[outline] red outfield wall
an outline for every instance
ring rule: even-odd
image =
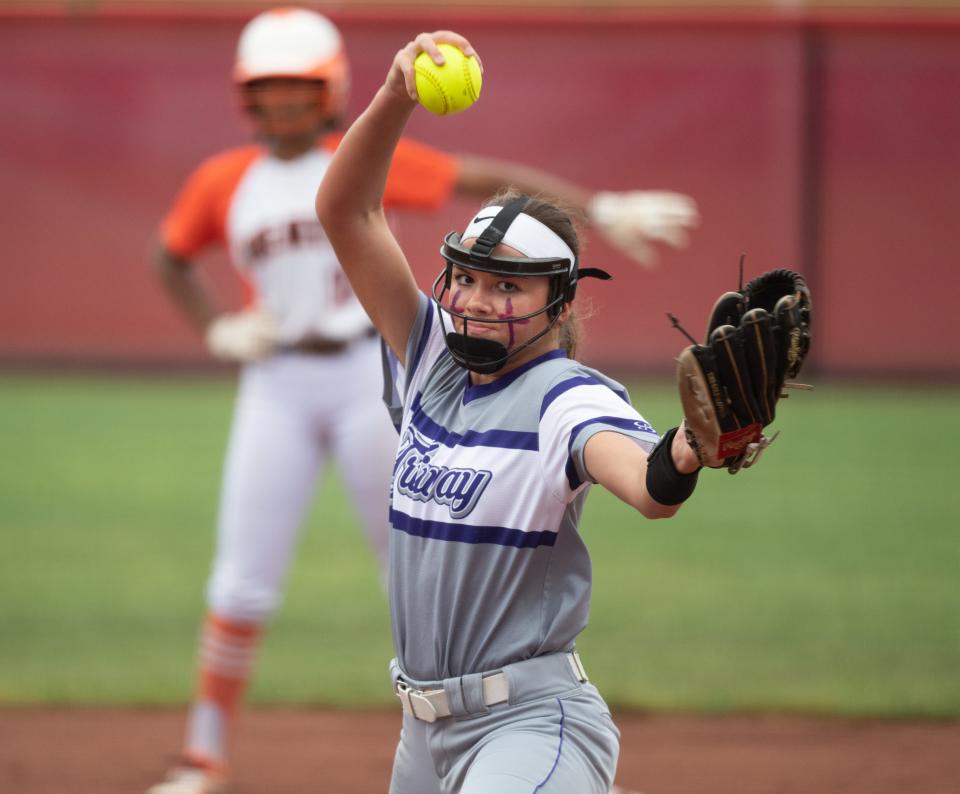
[[[944,332],[960,298],[956,227],[960,213],[960,19],[923,22],[683,19],[584,16],[549,20],[432,12],[411,16],[332,13],[342,28],[354,67],[353,113],[371,97],[397,48],[418,30],[452,26],[470,37],[485,61],[483,100],[470,112],[444,120],[417,113],[409,133],[436,146],[530,162],[597,188],[671,188],[696,197],[704,220],[687,252],[664,252],[660,269],[644,273],[592,238],[583,261],[615,272],[613,284],[584,284],[598,311],[587,324],[586,360],[617,369],[667,370],[683,341],[668,325],[664,312],[673,310],[697,333],[715,295],[736,285],[738,254],[746,251],[748,275],[781,265],[807,271],[815,296],[814,364],[824,373],[876,372],[951,375],[960,372],[960,349]],[[228,83],[233,47],[245,16],[233,11],[217,16],[0,16],[0,88],[5,120],[0,125],[0,216],[3,288],[0,292],[0,360],[38,361],[192,362],[204,360],[202,347],[169,306],[152,279],[147,262],[151,234],[181,181],[202,157],[248,138]],[[425,285],[439,265],[436,251],[443,232],[460,226],[472,207],[459,205],[429,217],[401,216],[398,229]],[[207,270],[228,301],[239,294],[222,257],[212,257]]]

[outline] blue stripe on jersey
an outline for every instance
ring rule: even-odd
[[[586,385],[599,385],[608,388],[624,401],[630,404],[629,398],[626,391],[613,389],[607,384],[591,376],[578,376],[564,381],[551,388],[544,397],[541,405],[540,414],[541,419],[550,405],[550,404],[567,391],[576,387]]]
[[[432,329],[433,315],[434,309],[432,300],[428,299],[425,320],[421,332],[420,338],[412,361],[407,363],[407,383],[411,381],[421,359]]]
[[[381,336],[380,342],[384,379],[384,385],[382,399],[387,408],[391,421],[399,435],[402,424],[402,414],[403,408],[402,401],[398,393],[397,387],[399,360]]]
[[[501,526],[482,526],[445,522],[416,518],[391,508],[389,512],[389,520],[392,527],[413,536],[437,540],[477,544],[485,543],[520,548],[532,548],[555,545],[558,533],[549,531],[535,531],[529,532]]]
[[[565,472],[571,491],[576,490],[583,482],[578,476],[572,456],[568,456],[567,462],[565,468]]]
[[[412,407],[412,424],[418,431],[431,440],[452,448],[457,446],[472,447],[488,447],[537,451],[539,447],[539,433],[496,429],[484,431],[469,430],[462,434],[449,431],[426,415],[420,404],[420,394],[418,394]]]
[[[568,456],[565,471],[571,490],[576,490],[583,482],[577,473],[572,454],[572,446],[577,436],[582,429],[592,424],[600,423],[617,428],[656,435],[656,431],[646,421],[621,417],[607,416],[601,416],[586,420],[576,425],[570,432],[568,444]]]
[[[464,392],[463,404],[467,404],[472,401],[495,393],[507,387],[520,376],[534,367],[546,361],[558,358],[567,358],[568,354],[565,349],[554,349],[531,360],[491,382],[477,385],[471,385],[468,372],[467,379],[467,385]]]

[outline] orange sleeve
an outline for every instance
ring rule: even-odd
[[[258,146],[247,146],[228,151],[210,158],[202,163],[190,176],[180,191],[161,225],[160,233],[162,244],[178,257],[191,258],[209,244],[226,242],[226,220],[232,196],[241,178],[249,166],[262,153]]]
[[[399,142],[390,166],[384,197],[384,206],[390,208],[436,209],[450,199],[455,190],[460,173],[461,163],[458,157],[403,137]],[[336,149],[343,137],[343,133],[332,133],[323,140],[322,146],[332,152]]]
[[[460,160],[455,156],[407,139],[401,139],[395,152],[388,176],[383,204],[388,207],[404,207],[420,209],[436,209],[450,199],[455,189],[460,170]]]

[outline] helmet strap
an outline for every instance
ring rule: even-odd
[[[473,255],[483,258],[488,258],[496,247],[503,239],[507,231],[513,222],[526,206],[529,201],[528,196],[519,196],[507,202],[493,218],[491,222],[476,240],[471,250]]]

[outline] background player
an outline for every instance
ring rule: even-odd
[[[334,455],[382,567],[386,566],[387,526],[384,499],[398,439],[380,402],[382,381],[378,344],[367,316],[347,282],[314,212],[312,199],[340,138],[336,131],[345,110],[349,75],[340,35],[324,16],[302,9],[276,9],[253,18],[240,36],[234,74],[242,103],[260,142],[218,154],[199,166],[186,183],[163,223],[157,263],[161,280],[178,308],[203,333],[214,356],[244,363],[224,470],[215,560],[208,586],[208,613],[201,636],[198,686],[187,729],[183,761],[151,794],[193,794],[221,789],[226,776],[228,728],[248,684],[262,628],[276,607],[298,533],[325,462]],[[526,192],[557,196],[596,220],[612,242],[635,256],[654,240],[680,245],[698,218],[689,198],[672,193],[594,193],[556,177],[524,166],[465,155],[455,157],[406,140],[397,145],[383,199],[387,207],[428,209],[440,206],[455,194],[486,196],[508,183]],[[242,312],[221,312],[193,272],[192,260],[210,244],[225,244],[247,288],[248,305]]]
[[[416,103],[413,62],[422,50],[441,60],[436,42],[448,41],[472,53],[469,43],[455,33],[422,34],[397,54],[386,81],[340,145],[317,195],[317,213],[358,296],[392,352],[401,435],[391,491],[390,600],[396,658],[392,667],[405,715],[390,788],[391,794],[605,794],[612,783],[618,755],[618,733],[597,690],[589,682],[573,646],[588,617],[590,591],[590,560],[577,528],[589,484],[597,481],[648,518],[671,517],[694,489],[700,464],[682,433],[673,428],[661,438],[630,405],[622,386],[573,360],[577,342],[571,330],[577,279],[608,274],[578,267],[578,239],[570,217],[549,203],[510,193],[477,212],[462,235],[449,233],[441,249],[447,265],[433,285],[433,301],[420,291],[382,211],[391,157]]]

